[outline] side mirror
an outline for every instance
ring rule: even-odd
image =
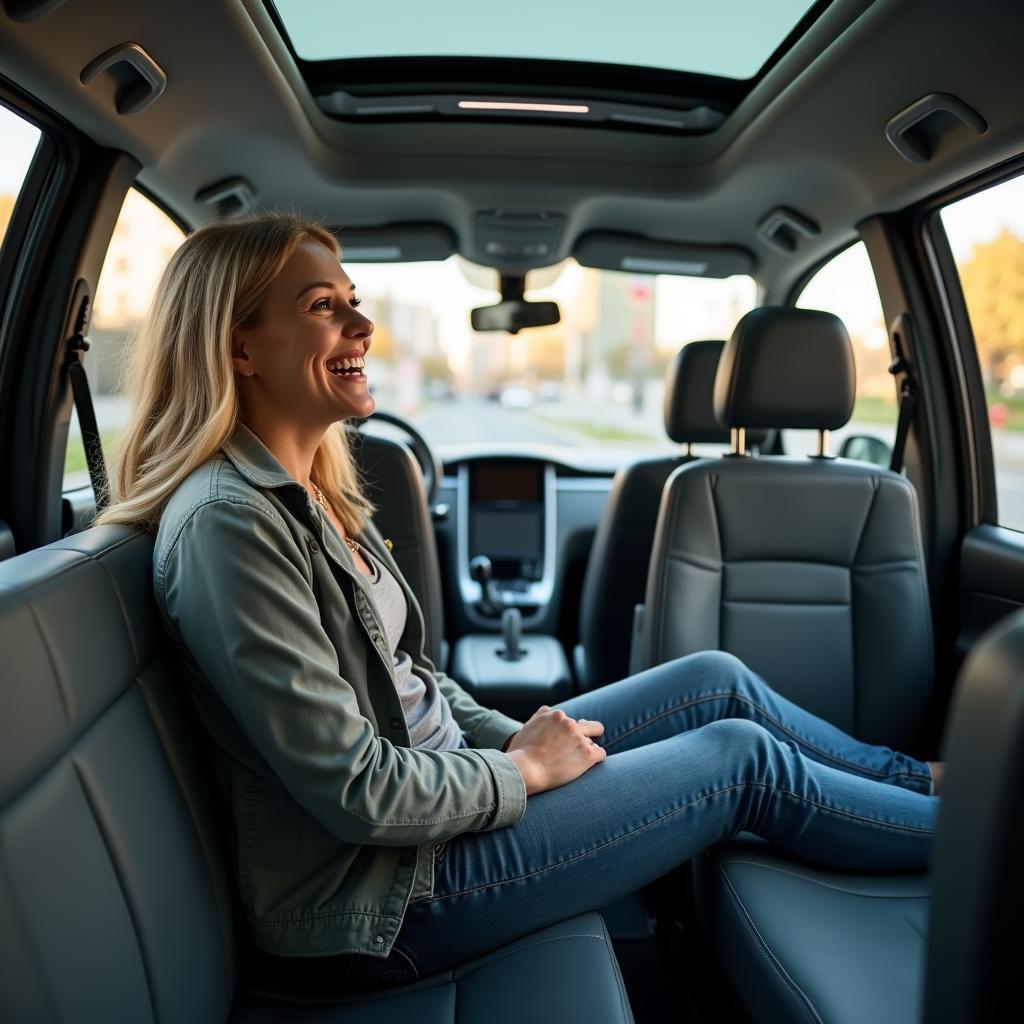
[[[471,326],[476,331],[505,331],[514,334],[525,328],[546,326],[558,323],[560,319],[560,312],[557,303],[552,301],[530,302],[521,299],[509,299],[490,306],[474,308],[471,312]]]
[[[885,468],[889,467],[892,455],[892,449],[886,442],[874,436],[853,434],[847,436],[843,441],[838,453],[839,457],[872,463]]]

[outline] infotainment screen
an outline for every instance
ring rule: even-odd
[[[538,503],[542,501],[543,467],[539,465],[515,465],[490,464],[472,467],[470,500],[475,503],[480,502],[511,501]]]
[[[506,460],[496,461],[469,466],[469,505],[468,558],[484,554],[491,559],[495,579],[512,580],[535,580],[540,579],[543,565],[544,523],[544,464]]]

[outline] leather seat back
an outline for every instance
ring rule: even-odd
[[[0,647],[4,652],[0,748],[0,925],[3,953],[0,957],[0,1007],[6,1020],[56,1020],[152,1020],[225,1021],[229,1015],[236,983],[235,938],[237,927],[213,781],[196,742],[190,702],[164,641],[152,595],[152,538],[141,530],[103,526],[0,563]]]
[[[682,347],[666,370],[664,396],[664,425],[670,439],[687,447],[680,455],[642,460],[623,467],[616,472],[603,517],[594,538],[583,582],[579,621],[580,643],[574,651],[574,668],[579,688],[590,689],[621,679],[628,674],[634,606],[643,600],[658,508],[665,481],[676,468],[697,458],[688,451],[693,443],[727,444],[730,433],[718,423],[713,410],[713,388],[723,340],[694,341]]]
[[[445,670],[447,657],[444,633],[442,582],[435,535],[421,470],[410,450],[405,445],[377,436],[361,433],[351,449],[361,472],[367,495],[376,507],[373,518],[382,535],[393,542],[392,553],[423,611],[425,626],[426,653],[436,668]]]
[[[860,739],[913,749],[930,703],[933,669],[931,622],[915,489],[904,477],[872,465],[842,459],[730,456],[693,462],[674,471],[666,483],[659,512],[646,591],[640,660],[645,667],[704,649],[723,649],[740,657],[780,693]],[[854,393],[852,348],[840,319],[818,311],[763,307],[743,317],[723,352],[716,380],[715,409],[725,427],[837,429],[850,417]]]
[[[941,754],[946,763],[934,855],[930,876],[932,903],[929,916],[923,1024],[958,1024],[1005,1019],[1019,1003],[1020,915],[1024,902],[1024,879],[1020,863],[1024,842],[1024,816],[1021,812],[1021,793],[1024,788],[1024,611],[1015,612],[990,629],[967,657],[955,685]]]

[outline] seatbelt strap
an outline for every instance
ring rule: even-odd
[[[97,514],[108,503],[108,478],[92,401],[84,365],[84,357],[90,346],[84,332],[88,317],[89,297],[84,296],[76,319],[74,333],[68,342],[65,364],[69,375],[92,487],[94,492]]]
[[[910,427],[913,421],[917,403],[917,386],[905,357],[904,344],[906,335],[909,331],[909,317],[906,313],[898,315],[889,332],[892,358],[887,371],[900,380],[899,391],[899,407],[897,427],[890,463],[890,470],[899,473],[903,468],[906,445]]]

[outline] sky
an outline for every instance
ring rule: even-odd
[[[380,0],[362,7],[354,19],[351,7],[333,0],[274,0],[297,52],[304,60],[388,56],[464,56],[511,57],[604,62],[675,69],[740,78],[752,77],[812,5],[812,0],[736,0],[632,0],[627,10],[594,8],[593,0],[520,0],[513,4],[489,4],[484,17],[479,0],[433,0],[431,4],[409,5],[406,0]]]

